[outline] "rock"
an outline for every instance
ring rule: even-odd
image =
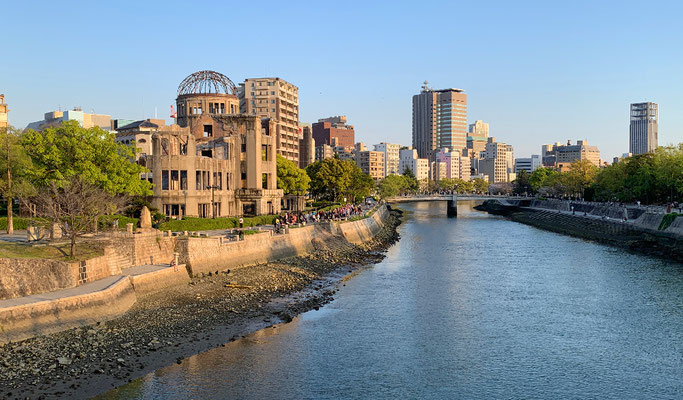
[[[140,228],[143,229],[150,229],[152,228],[151,215],[150,210],[145,206],[141,209],[140,220],[139,218]]]

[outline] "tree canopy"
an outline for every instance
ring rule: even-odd
[[[75,121],[67,121],[58,126],[47,128],[41,132],[29,130],[24,133],[21,144],[32,161],[32,166],[26,171],[30,179],[36,186],[45,186],[55,183],[61,187],[72,178],[77,177],[87,183],[95,185],[112,194],[143,195],[151,195],[151,185],[148,181],[140,179],[140,174],[148,170],[132,161],[135,157],[136,149],[132,146],[128,146],[114,142],[115,135],[97,127],[86,129],[82,127]]]
[[[319,198],[334,201],[339,201],[345,196],[348,201],[354,200],[357,201],[362,200],[362,197],[369,195],[375,184],[373,180],[368,175],[363,173],[359,167],[351,161],[344,161],[337,158],[330,158],[317,161],[307,167],[306,172],[311,180],[310,184],[311,194]]]
[[[15,199],[22,198],[26,198],[35,194],[35,190],[29,179],[28,173],[32,166],[31,160],[21,144],[21,133],[13,128],[0,128],[0,194],[7,202],[7,216],[8,220],[7,229],[8,234],[12,234],[14,230],[13,221],[13,204]]]
[[[291,194],[300,196],[305,195],[309,188],[311,179],[304,170],[300,169],[294,162],[286,159],[278,154],[277,157],[277,187],[283,190],[285,195]]]

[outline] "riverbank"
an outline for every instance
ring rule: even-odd
[[[504,216],[514,221],[546,230],[590,240],[626,249],[630,251],[675,261],[683,260],[683,242],[680,232],[680,222],[676,221],[664,230],[659,229],[661,221],[664,216],[660,214],[639,213],[635,219],[625,221],[612,217],[585,214],[577,208],[573,211],[543,207],[533,207],[532,205],[511,200],[504,202],[490,200],[476,207],[478,210]],[[609,210],[602,210],[604,214],[624,215],[623,209],[615,211]]]
[[[160,292],[139,297],[137,303],[122,317],[91,327],[80,328],[0,346],[0,398],[89,398],[175,362],[181,362],[184,358],[224,344],[250,333],[283,322],[287,322],[300,313],[317,308],[330,301],[337,285],[344,276],[366,265],[376,263],[384,257],[383,252],[398,239],[396,228],[400,222],[400,212],[392,211],[379,232],[361,244],[352,244],[342,236],[313,240],[313,250],[306,255],[282,259],[278,261],[222,272],[201,273],[188,284],[172,287]]]

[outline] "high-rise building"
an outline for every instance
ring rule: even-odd
[[[401,145],[382,142],[379,144],[374,145],[374,150],[384,153],[385,167],[385,171],[384,173],[385,177],[394,174],[399,174],[399,153]]]
[[[401,174],[405,173],[407,169],[410,169],[417,180],[420,181],[429,178],[429,160],[425,158],[418,158],[418,154],[416,149],[406,148],[399,151],[399,170]]]
[[[239,92],[239,99],[240,111],[244,114],[270,118],[276,121],[276,133],[277,153],[290,160],[299,163],[299,101],[298,87],[280,78],[250,78],[240,85]]]
[[[643,103],[635,103],[630,105],[630,125],[629,129],[630,133],[629,152],[635,155],[654,151],[658,144],[658,103],[648,102]]]
[[[500,142],[490,142],[486,144],[486,149],[483,154],[484,156],[478,163],[478,173],[488,175],[490,183],[507,182],[511,180],[511,175],[514,175],[514,154],[512,146],[508,144]]]
[[[467,144],[467,96],[462,89],[453,88],[436,90],[429,88],[426,81],[419,95],[413,95],[413,127],[412,131],[413,145],[417,150],[420,157],[425,158],[431,157],[437,149],[447,147],[456,151],[461,151],[465,149]]]
[[[346,116],[337,116],[327,118],[319,119],[318,122],[313,124],[313,138],[317,145],[327,144],[334,147],[337,146],[341,146],[350,148],[354,147],[355,139],[354,127],[351,125],[347,125],[347,120]]]
[[[530,174],[541,166],[541,155],[533,155],[528,158],[516,158],[515,163],[514,172],[517,174],[523,170]]]
[[[300,128],[301,132],[301,136],[299,140],[299,168],[304,169],[315,161],[315,142],[312,135],[312,129],[310,124],[301,124]]]
[[[588,140],[577,140],[576,144],[574,145],[568,140],[566,145],[555,146],[556,163],[555,167],[559,167],[561,171],[568,170],[571,163],[575,161],[588,160],[596,166],[600,166],[600,153],[597,147],[588,145]]]
[[[4,100],[4,94],[0,94],[0,128],[5,128],[9,126],[8,113],[9,112],[8,107]]]
[[[376,181],[378,181],[384,178],[384,155],[382,152],[374,151],[369,151],[360,151],[356,153],[356,163],[358,167]]]

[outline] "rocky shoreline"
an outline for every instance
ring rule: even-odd
[[[315,240],[315,251],[308,255],[229,271],[217,271],[193,278],[190,284],[174,287],[141,298],[129,312],[114,320],[88,327],[75,329],[0,346],[0,398],[13,399],[87,398],[101,394],[157,369],[175,363],[182,363],[185,358],[216,347],[272,325],[291,321],[296,315],[312,309],[316,309],[332,300],[337,285],[346,275],[382,260],[386,249],[398,240],[397,227],[400,223],[400,211],[393,210],[390,214],[382,231],[371,241],[362,245],[353,245],[340,237],[330,240]]]

